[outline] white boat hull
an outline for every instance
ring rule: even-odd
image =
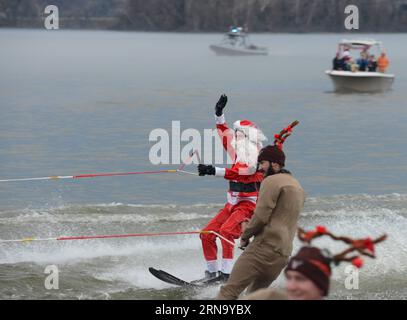
[[[336,91],[345,91],[368,92],[381,92],[386,91],[390,89],[395,78],[393,74],[387,74],[375,72],[358,72],[344,71],[330,70],[325,72],[332,81]]]
[[[216,53],[218,55],[237,56],[258,55],[267,55],[268,53],[267,49],[265,48],[255,48],[251,49],[247,47],[230,46],[226,45],[210,45],[210,49]]]

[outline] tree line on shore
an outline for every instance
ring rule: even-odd
[[[347,5],[356,5],[359,9],[359,32],[407,32],[407,0],[205,0],[53,0],[52,4],[59,7],[60,27],[72,29],[107,29],[153,31],[206,32],[223,31],[231,25],[245,25],[253,32],[346,32],[344,21],[346,17],[344,10]],[[0,0],[0,27],[42,27],[46,16],[44,12],[45,7],[50,4],[50,0]]]

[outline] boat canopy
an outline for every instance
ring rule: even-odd
[[[382,52],[382,43],[378,41],[372,39],[368,39],[352,40],[343,39],[339,44],[340,49],[341,48],[345,48],[357,50],[365,50],[371,48],[369,47],[378,46]]]

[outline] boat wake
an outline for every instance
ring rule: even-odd
[[[150,266],[167,271],[187,281],[198,278],[203,274],[204,264],[200,241],[197,235],[170,236],[70,241],[58,241],[0,244],[0,273],[0,299],[19,298],[88,298],[95,299],[112,298],[124,299],[131,298],[150,299],[171,297],[180,299],[203,298],[213,299],[218,288],[208,288],[197,291],[175,288],[151,276],[147,271]],[[350,234],[354,237],[377,236],[386,233],[390,236],[377,250],[377,259],[366,259],[365,265],[360,271],[360,289],[354,292],[344,289],[345,270],[343,265],[333,270],[333,298],[401,298],[406,289],[401,284],[407,276],[407,195],[391,194],[387,195],[348,195],[308,198],[299,222],[301,228],[310,229],[322,224],[336,234]],[[221,204],[169,205],[152,205],[110,203],[93,205],[76,205],[37,209],[30,208],[0,211],[0,233],[3,240],[30,236],[43,237],[108,234],[121,234],[141,232],[187,231],[200,230],[220,208]],[[57,265],[60,271],[61,281],[73,291],[61,290],[53,296],[43,288],[44,268],[48,265]],[[316,239],[315,244],[335,252],[342,250],[341,244],[327,239]],[[282,287],[284,280],[281,276],[274,285]],[[33,289],[29,292],[21,287],[21,282]],[[295,239],[294,251],[298,250],[300,243]],[[241,254],[240,250],[236,249],[236,258]]]

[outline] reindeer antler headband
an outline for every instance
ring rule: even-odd
[[[359,239],[354,239],[347,237],[341,236],[337,236],[327,230],[327,228],[323,226],[317,226],[315,230],[309,231],[307,232],[300,228],[298,228],[298,237],[300,241],[305,242],[309,244],[315,239],[324,236],[328,236],[336,241],[341,241],[349,245],[349,247],[343,251],[331,257],[332,260],[337,266],[340,262],[345,261],[350,262],[358,268],[362,268],[363,262],[361,256],[368,256],[375,259],[375,247],[374,245],[385,240],[388,236],[385,234],[381,236],[376,239],[371,239],[370,237]],[[360,254],[358,255],[347,256],[355,251],[356,251]]]
[[[274,141],[274,145],[276,145],[281,151],[283,147],[283,145],[284,141],[285,143],[286,138],[290,136],[292,134],[292,130],[295,126],[299,124],[299,120],[298,122],[297,120],[293,122],[288,126],[280,131],[280,133],[274,135],[275,140]]]

